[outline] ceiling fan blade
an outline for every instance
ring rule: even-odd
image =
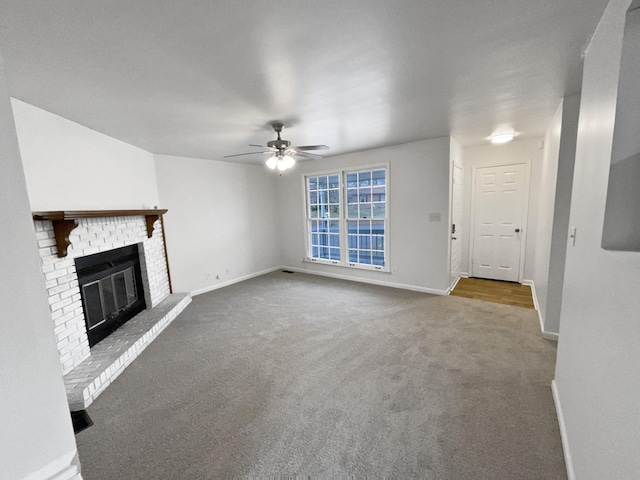
[[[260,148],[271,148],[263,145],[252,144],[249,144],[249,146]]]
[[[231,155],[227,155],[222,158],[228,158],[240,156],[249,155],[253,155],[269,153],[274,153],[270,151],[260,151],[258,152],[250,152],[238,154]]]
[[[305,157],[312,159],[320,159],[324,158],[324,156],[316,154],[309,153],[300,151],[295,151],[297,152],[292,154],[295,155]]]
[[[326,150],[330,148],[326,145],[311,145],[309,146],[298,146],[290,147],[298,150]]]

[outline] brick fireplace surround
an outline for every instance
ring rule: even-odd
[[[77,218],[75,227],[67,220],[72,229],[64,243],[57,237],[54,228],[55,220],[43,220],[47,214],[64,212],[34,212],[34,223],[42,266],[69,405],[72,411],[85,409],[151,342],[192,300],[189,294],[170,294],[169,280],[160,215],[136,215],[114,216],[117,212],[110,211],[103,216],[98,212],[92,212],[91,218]],[[74,259],[80,257],[131,245],[139,244],[141,268],[147,308],[99,343],[90,349]],[[66,256],[58,256],[59,248],[63,253],[66,248]]]

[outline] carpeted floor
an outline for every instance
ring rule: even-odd
[[[555,344],[541,338],[537,316],[533,310],[454,297],[443,297],[306,275],[276,272],[199,296],[117,380],[88,409],[96,425],[76,435],[84,480],[117,479],[204,479],[226,476],[390,476],[435,479],[547,479],[567,478],[550,385],[554,373]]]

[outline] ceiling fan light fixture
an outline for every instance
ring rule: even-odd
[[[295,160],[292,156],[286,155],[284,155],[281,160],[285,167],[285,169],[292,168],[295,164]]]
[[[502,144],[507,143],[513,140],[515,136],[515,132],[511,131],[509,132],[503,132],[491,135],[489,138],[492,144]]]
[[[273,170],[274,168],[275,170],[278,165],[279,164],[277,156],[274,155],[267,159],[265,163],[267,167]]]
[[[295,160],[292,156],[288,155],[272,155],[265,163],[268,168],[275,170],[283,171],[293,167],[295,164]]]

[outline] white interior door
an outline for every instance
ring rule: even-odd
[[[515,164],[477,168],[475,176],[474,193],[472,252],[472,276],[476,277],[517,282],[519,278],[526,199],[527,164]]]
[[[452,183],[452,218],[451,251],[451,278],[453,282],[460,276],[461,266],[461,246],[462,244],[461,233],[463,198],[463,169],[459,166],[454,164],[453,168]]]

